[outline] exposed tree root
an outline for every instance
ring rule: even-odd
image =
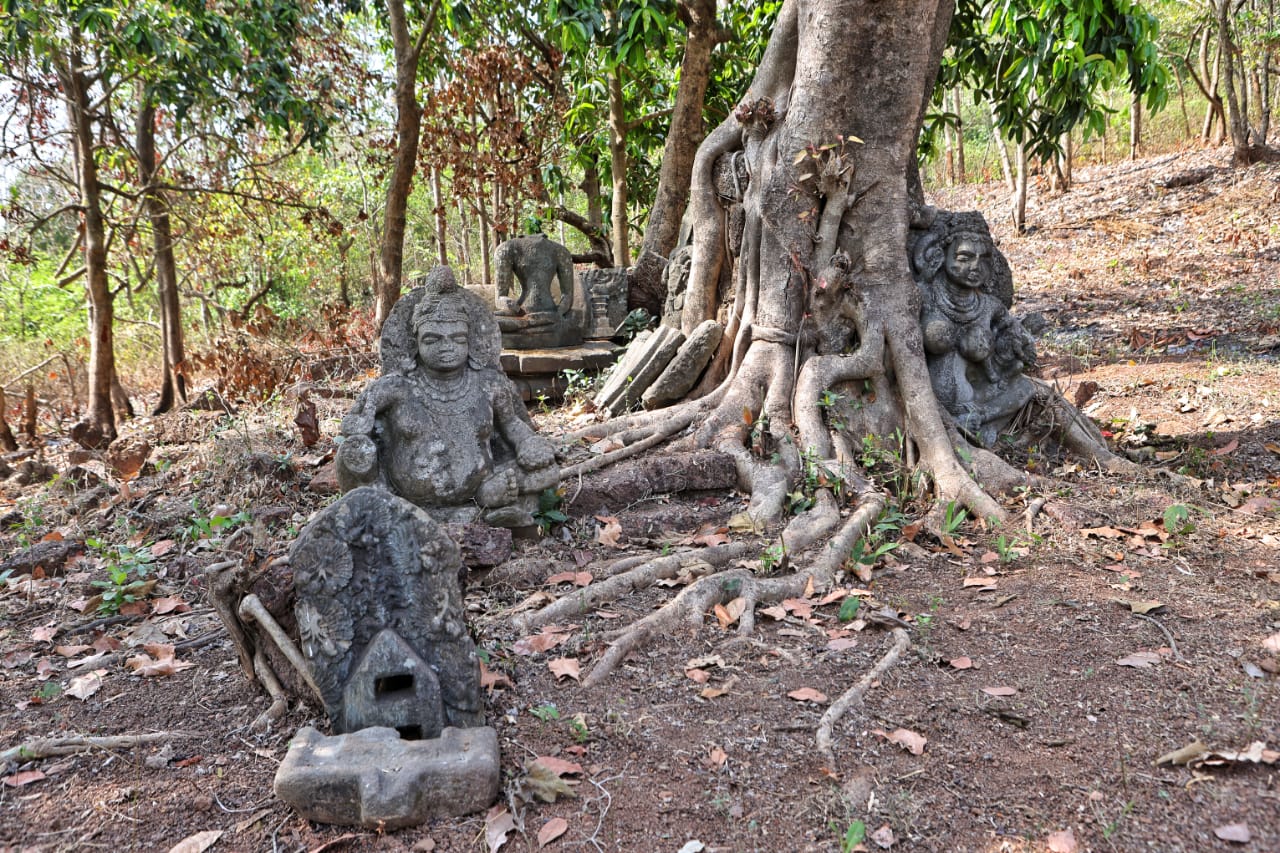
[[[537,611],[515,619],[515,625],[521,631],[526,632],[561,619],[573,618],[637,590],[647,588],[659,580],[675,578],[685,569],[695,573],[701,567],[710,570],[721,568],[732,561],[746,556],[751,550],[751,544],[744,542],[738,542],[697,550],[691,549],[645,561],[639,565],[573,592]]]
[[[893,643],[873,668],[864,675],[858,682],[839,697],[826,711],[820,721],[816,735],[816,743],[828,769],[834,770],[837,766],[833,746],[833,728],[851,707],[861,707],[868,689],[889,669],[897,663],[910,645],[910,637],[904,628],[894,628],[892,632]]]
[[[12,761],[28,761],[79,753],[94,749],[114,750],[135,748],[191,735],[180,732],[153,732],[135,735],[105,736],[72,736],[53,738],[39,738],[23,743],[0,752],[0,763]]]
[[[269,728],[271,724],[278,720],[287,712],[288,706],[287,695],[266,658],[259,649],[254,655],[254,666],[256,677],[266,690],[272,701],[270,706],[255,718],[250,727],[259,731]]]
[[[826,544],[807,569],[775,577],[760,577],[744,569],[733,569],[702,577],[684,588],[675,598],[658,610],[622,629],[583,681],[588,686],[600,683],[633,651],[655,636],[669,635],[680,623],[699,626],[706,610],[717,604],[741,597],[745,605],[739,624],[739,636],[746,636],[754,630],[754,607],[760,603],[770,603],[802,595],[811,582],[816,590],[828,587],[858,538],[864,535],[884,507],[883,496],[867,495],[836,534]],[[794,522],[783,535],[783,545],[798,555],[826,537],[839,521],[838,513],[832,511],[834,501],[829,493],[820,498],[815,510],[823,520],[816,523],[810,519]]]
[[[692,424],[697,414],[696,408],[692,407],[682,415],[674,416],[652,431],[648,436],[637,442],[561,469],[561,480],[565,481],[635,456],[663,442]]]

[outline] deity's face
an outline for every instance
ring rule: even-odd
[[[469,328],[467,322],[460,320],[428,321],[420,323],[417,329],[418,349],[419,358],[422,365],[429,370],[439,372],[452,372],[466,366],[469,352]]]
[[[985,263],[986,255],[986,247],[978,240],[961,238],[956,240],[948,247],[946,261],[946,272],[949,279],[959,286],[974,289],[981,287],[985,280],[987,272]]]

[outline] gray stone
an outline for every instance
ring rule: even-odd
[[[500,780],[500,766],[497,733],[489,727],[463,729],[445,728],[438,739],[403,741],[394,729],[378,727],[328,738],[309,726],[297,733],[275,776],[274,793],[307,819],[322,823],[391,829],[417,825],[433,818],[458,816],[486,809],[498,796]]]
[[[615,331],[624,321],[628,313],[627,305],[629,282],[626,268],[590,269],[579,272],[579,282],[587,304],[584,333],[588,339],[607,339],[613,337]]]
[[[662,274],[666,297],[661,320],[661,324],[678,329],[682,328],[682,315],[687,287],[692,261],[692,246],[684,246],[673,253]]]
[[[933,389],[943,407],[953,416],[960,429],[985,446],[990,446],[1035,392],[1023,370],[1036,365],[1035,341],[1009,309],[1012,303],[1012,276],[1005,259],[995,246],[981,214],[939,212],[931,220],[928,227],[912,234],[911,253],[913,270],[922,293],[921,326]]]
[[[348,493],[312,518],[289,552],[297,599],[294,608],[303,652],[336,732],[348,732],[371,726],[389,726],[413,738],[435,738],[444,726],[471,727],[484,725],[478,658],[464,621],[460,575],[462,560],[457,546],[425,511],[381,488],[363,487]]]
[[[605,401],[605,407],[615,416],[625,412],[641,399],[642,394],[658,377],[674,357],[685,338],[679,330],[660,325],[641,346],[634,368],[623,374],[614,394]],[[598,407],[600,398],[596,398]]]
[[[500,368],[501,344],[493,313],[477,295],[460,288],[448,267],[436,267],[424,285],[402,298],[391,312],[381,338],[383,374],[365,388],[342,423],[343,442],[336,457],[337,483],[345,491],[364,485],[379,485],[429,511],[438,521],[464,523],[479,517],[502,526],[524,527],[533,524],[532,512],[542,491],[559,481],[552,444],[535,432],[519,393]]]
[[[598,410],[605,410],[623,391],[627,382],[635,373],[646,353],[646,348],[656,335],[656,331],[644,330],[632,340],[608,375],[593,401]]]
[[[504,241],[495,251],[496,282],[495,311],[505,347],[511,349],[569,346],[582,342],[581,314],[573,315],[576,285],[571,254],[566,247],[549,239],[544,234],[538,233]],[[519,281],[520,292],[518,298],[511,298],[514,281]],[[553,293],[552,282],[558,283],[559,298]]]
[[[717,321],[708,319],[695,328],[656,381],[642,394],[642,403],[646,409],[659,408],[682,399],[694,386],[714,354],[722,339],[724,330]]]

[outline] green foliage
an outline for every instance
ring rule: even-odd
[[[1185,535],[1194,532],[1196,528],[1195,523],[1191,520],[1189,508],[1183,504],[1172,504],[1164,511],[1162,519],[1166,531],[1172,537]]]
[[[236,527],[251,520],[250,514],[243,511],[230,516],[215,514],[206,516],[199,512],[198,503],[193,502],[193,509],[195,513],[189,520],[188,524],[183,531],[183,537],[192,541],[218,538],[225,533],[232,531]]]
[[[886,507],[881,513],[876,522],[867,533],[855,542],[845,565],[852,563],[855,568],[859,566],[873,567],[884,557],[900,546],[900,542],[896,541],[900,533],[905,517],[895,509]]]
[[[568,517],[561,508],[565,492],[560,488],[547,488],[539,496],[537,509],[533,514],[541,533],[545,534],[549,532],[554,525],[567,521]]]
[[[556,705],[552,703],[545,703],[540,705],[530,707],[530,713],[538,719],[544,722],[558,721],[561,716],[559,711]]]
[[[782,542],[776,542],[765,548],[760,555],[760,573],[766,576],[785,569],[787,562],[787,552]]]
[[[846,623],[854,620],[860,610],[861,599],[855,596],[847,596],[842,603],[838,613],[838,620],[843,623]]]
[[[847,827],[842,832],[838,823],[832,821],[828,827],[837,835],[840,853],[853,853],[860,848],[866,838],[866,826],[863,820],[855,819],[849,823]]]
[[[954,535],[963,525],[967,519],[968,515],[967,510],[955,501],[950,501],[946,504],[943,525],[943,533],[948,536]]]
[[[99,612],[108,615],[118,613],[123,605],[137,600],[137,595],[152,567],[153,559],[149,544],[134,546],[119,544],[112,545],[96,538],[88,538],[85,543],[98,557],[107,573],[107,580],[95,580],[91,584],[101,590],[101,601],[98,607]]]
[[[1062,135],[1083,124],[1087,135],[1104,133],[1107,110],[1099,95],[1112,85],[1124,81],[1134,93],[1145,97],[1148,110],[1159,110],[1166,102],[1170,73],[1157,48],[1158,20],[1133,0],[1093,0],[1083,3],[1066,0],[1008,0],[996,3],[962,0],[957,3],[934,105],[942,104],[942,94],[959,84],[993,108],[998,126],[1014,141],[1027,143],[1032,154],[1046,158],[1059,152]],[[929,131],[955,116],[934,114],[929,121]]]

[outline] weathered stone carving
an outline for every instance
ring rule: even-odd
[[[661,324],[680,330],[685,298],[692,261],[692,246],[685,246],[675,250],[662,274],[662,279],[666,294],[661,320]]]
[[[470,727],[484,725],[478,660],[464,621],[460,575],[463,563],[457,546],[425,511],[379,487],[363,487],[350,492],[321,512],[302,531],[289,554],[296,592],[295,612],[303,651],[336,733],[349,732],[373,726],[393,727],[409,740],[437,738],[445,726]]]
[[[275,792],[310,820],[388,828],[417,824],[436,816],[463,814],[487,807],[497,795],[501,767],[495,731],[485,726],[478,657],[464,620],[460,549],[426,511],[378,486],[356,488],[313,517],[289,552],[296,597],[294,609],[304,659],[336,734],[329,738],[308,727],[299,733],[276,774]]]
[[[589,302],[588,320],[585,328],[586,338],[600,340],[612,338],[626,318],[628,312],[627,305],[629,287],[626,268],[588,269],[579,273],[579,280]]]
[[[574,303],[574,274],[572,256],[566,247],[549,239],[544,234],[538,233],[507,240],[494,251],[497,281],[495,310],[502,333],[503,346],[514,349],[571,346],[581,342],[581,328],[571,313]],[[520,293],[518,298],[512,299],[513,279],[519,281]],[[553,280],[558,284],[559,294],[558,301],[552,290]]]
[[[939,213],[926,231],[916,233],[911,259],[922,294],[921,325],[934,392],[962,429],[988,447],[994,443],[999,431],[1032,396],[1035,390],[1022,371],[1037,364],[1033,338],[1008,310],[1012,302],[1012,277],[1004,257],[995,248],[984,220],[975,213]]]
[[[380,342],[384,374],[366,387],[342,423],[343,441],[336,462],[339,485],[345,491],[364,485],[380,485],[428,511],[439,522],[466,522],[478,517],[499,527],[531,526],[539,494],[559,481],[552,444],[536,433],[517,391],[497,365],[501,348],[492,312],[481,298],[459,287],[448,267],[436,267],[422,286],[401,299],[390,314]]]

